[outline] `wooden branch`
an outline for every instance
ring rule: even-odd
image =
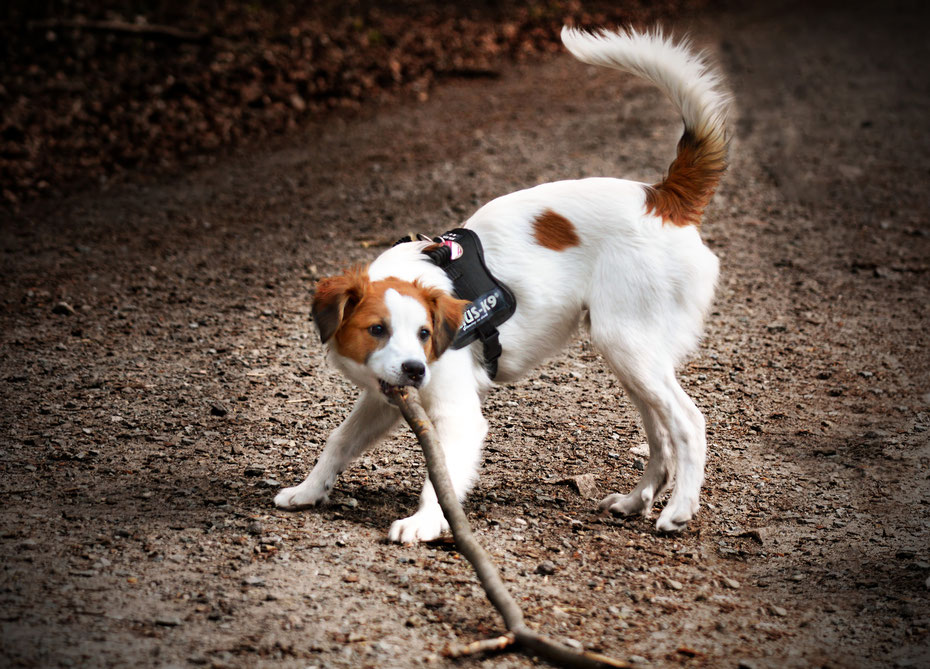
[[[464,645],[448,647],[442,653],[445,657],[454,658],[462,657],[491,651],[502,650],[515,643],[516,639],[514,633],[509,633],[490,639],[480,640]]]
[[[450,480],[443,452],[435,437],[435,430],[420,403],[417,392],[412,386],[393,391],[391,399],[398,407],[420,443],[425,457],[430,479],[445,517],[449,523],[458,549],[473,567],[489,599],[502,616],[507,627],[517,643],[552,662],[568,668],[599,669],[610,667],[628,668],[630,665],[599,654],[572,649],[533,631],[525,623],[522,611],[507,589],[488,555],[474,537]],[[478,642],[481,651],[487,643],[493,648],[494,639],[487,642]]]
[[[73,29],[94,32],[127,35],[168,41],[181,42],[202,43],[208,41],[209,35],[205,33],[192,33],[171,26],[142,23],[131,23],[113,20],[107,21],[95,21],[60,19],[47,20],[30,22],[29,26],[33,28],[52,29]]]

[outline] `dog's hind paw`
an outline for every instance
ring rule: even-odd
[[[632,493],[627,495],[617,494],[612,494],[603,499],[598,506],[602,510],[609,510],[612,514],[627,516],[640,514],[646,517],[650,515],[652,506],[653,498],[651,490],[644,490],[639,494]]]
[[[438,505],[434,508],[422,509],[410,517],[398,520],[392,523],[387,537],[391,542],[403,543],[427,542],[437,539],[444,531],[448,530],[449,526],[442,513]]]
[[[697,499],[692,500],[685,498],[677,499],[673,496],[660,515],[656,524],[656,528],[661,532],[671,533],[678,532],[684,529],[693,517],[698,507],[698,503]]]
[[[281,509],[295,511],[326,503],[328,500],[328,493],[305,488],[300,485],[292,487],[284,488],[278,493],[274,499],[274,504]]]

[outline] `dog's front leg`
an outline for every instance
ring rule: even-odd
[[[447,385],[440,398],[432,387],[421,393],[425,408],[436,430],[437,439],[441,445],[454,489],[460,501],[464,498],[476,479],[480,460],[482,445],[487,432],[487,423],[481,412],[481,401],[477,392],[470,389],[459,388],[454,391]],[[411,516],[394,522],[389,531],[389,539],[394,542],[407,543],[434,540],[449,527],[439,505],[432,485],[427,477],[421,494],[419,510]]]
[[[336,479],[349,463],[378,441],[399,420],[399,410],[387,403],[374,391],[364,390],[359,398],[353,410],[343,423],[331,434],[317,463],[305,481],[297,486],[286,488],[279,492],[274,501],[280,509],[296,510],[326,502]]]

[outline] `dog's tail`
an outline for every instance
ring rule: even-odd
[[[704,209],[710,200],[726,167],[727,143],[726,121],[729,95],[723,88],[721,76],[708,65],[702,55],[694,52],[687,41],[675,43],[660,32],[640,32],[630,29],[624,32],[614,33],[604,31],[593,34],[565,26],[561,35],[564,45],[580,61],[630,72],[651,82],[661,89],[676,106],[684,121],[684,132],[678,144],[677,156],[670,166],[667,175],[660,183],[646,187],[646,207],[648,211],[675,225],[699,224]]]

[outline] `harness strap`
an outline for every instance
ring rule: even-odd
[[[498,370],[498,360],[502,353],[497,327],[512,316],[516,308],[516,299],[510,290],[492,275],[485,264],[483,248],[477,234],[465,228],[455,228],[434,239],[435,245],[425,249],[424,254],[435,264],[446,272],[453,284],[453,290],[457,297],[471,302],[463,311],[463,321],[451,345],[452,349],[460,349],[480,339],[484,349],[484,364],[490,378],[494,379]],[[409,237],[398,242],[410,241]]]

